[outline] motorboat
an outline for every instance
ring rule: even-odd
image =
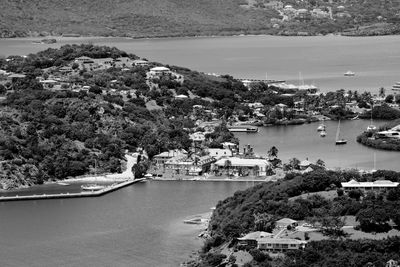
[[[95,184],[89,184],[85,185],[81,185],[81,189],[85,191],[98,191],[104,189],[106,186]]]
[[[350,71],[345,72],[344,75],[345,76],[349,77],[354,76],[355,76],[355,73],[349,70]]]
[[[395,91],[400,91],[400,82],[397,82],[392,86],[392,90]]]
[[[326,135],[326,132],[324,130],[320,132],[320,136],[323,137],[327,136]]]
[[[371,126],[370,124],[367,128],[367,131],[373,131],[377,130],[377,127],[376,126],[371,124]]]
[[[231,132],[241,132],[254,133],[258,132],[258,127],[254,126],[233,126],[228,128],[228,130]]]
[[[317,129],[317,131],[325,131],[326,127],[326,125],[322,124],[320,124]]]

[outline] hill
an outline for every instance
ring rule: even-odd
[[[79,0],[3,0],[0,12],[0,37],[63,35],[70,34],[104,36],[151,37],[176,36],[252,34],[305,35],[311,35],[333,33],[342,33],[348,35],[370,35],[399,34],[400,6],[398,1],[394,0],[380,1],[378,5],[374,0],[327,1],[319,0],[298,1],[290,0],[281,1],[257,0],[167,0],[160,1],[154,0],[99,0],[95,1]]]
[[[167,0],[163,1],[151,0],[144,1],[140,0],[102,0],[94,1],[80,0],[56,1],[28,0],[4,0],[0,12],[0,28],[4,36],[10,35],[43,34],[52,34],[56,35],[70,33],[89,35],[116,36],[148,37],[160,36],[205,35],[220,34],[244,31],[261,31],[268,28],[269,18],[277,14],[273,11],[246,10],[239,6],[239,0],[205,0],[201,1],[193,0]]]

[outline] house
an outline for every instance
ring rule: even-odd
[[[305,170],[312,164],[311,162],[307,160],[304,160],[300,162],[299,165],[299,166],[301,170]]]
[[[159,154],[154,156],[153,159],[154,163],[158,165],[162,165],[163,164],[170,159],[177,156],[182,155],[187,155],[187,151],[186,151],[182,149],[180,150],[176,149],[174,150],[170,150]]]
[[[260,109],[264,107],[265,106],[261,103],[257,102],[253,103],[249,103],[248,106],[253,109]]]
[[[252,158],[251,158],[250,158],[228,157],[230,158],[222,158],[215,163],[215,165],[219,168],[225,168],[229,166],[229,168],[235,171],[239,171],[241,169],[246,168],[253,171],[254,172],[258,172],[258,175],[264,176],[267,175],[267,170],[271,167],[271,163],[264,159]]]
[[[149,62],[145,60],[140,60],[140,59],[138,60],[133,60],[133,65],[136,66],[148,66],[149,64]]]
[[[256,248],[258,243],[257,240],[259,240],[261,238],[273,238],[274,236],[274,234],[267,232],[259,231],[255,231],[257,232],[253,232],[249,233],[242,237],[236,239],[240,242],[238,242],[238,246],[244,246],[249,247]]]
[[[199,142],[201,143],[206,140],[205,133],[203,132],[196,132],[194,133],[189,135],[189,139],[193,141],[194,142]]]
[[[181,100],[188,99],[188,96],[186,95],[180,94],[182,95],[179,95],[175,96],[175,99],[180,99]]]
[[[385,190],[398,187],[399,183],[386,180],[379,180],[372,182],[360,182],[353,180],[350,181],[341,183],[345,193],[347,193],[352,190],[360,190],[364,192],[368,192],[372,191],[377,192],[385,191]]]
[[[50,79],[46,79],[48,80],[43,80],[39,82],[42,84],[42,85],[44,89],[53,89],[58,82],[57,81]]]
[[[304,249],[307,243],[306,241],[299,240],[295,239],[281,238],[261,238],[257,240],[257,247],[258,249],[272,252],[282,252],[290,250],[293,250]]]
[[[209,156],[197,157],[193,159],[187,157],[187,155],[180,155],[170,159],[165,162],[165,169],[169,170],[173,172],[173,174],[192,175],[200,175],[204,172],[208,171],[212,163],[214,163],[215,159]]]
[[[154,77],[155,76],[159,77],[165,75],[167,75],[171,73],[170,69],[165,67],[160,66],[158,67],[151,68],[149,74]]]
[[[232,157],[233,155],[233,154],[232,150],[228,149],[208,148],[210,149],[207,150],[210,156],[215,158],[218,159],[219,159],[223,157]]]
[[[276,227],[281,228],[287,228],[288,226],[293,227],[299,226],[298,225],[298,221],[288,218],[283,218],[279,220],[276,223]]]
[[[225,142],[220,145],[222,145],[224,149],[235,150],[239,149],[238,148],[238,145],[234,143],[229,142]]]
[[[388,130],[386,131],[381,131],[376,133],[375,136],[378,138],[384,139],[387,138],[400,139],[400,131]]]

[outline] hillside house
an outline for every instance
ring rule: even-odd
[[[306,241],[299,240],[295,239],[281,238],[261,238],[257,240],[257,248],[261,250],[264,250],[270,252],[283,252],[287,251],[292,250],[304,249],[307,243]]]
[[[364,192],[365,193],[372,191],[373,192],[380,192],[385,191],[389,189],[398,187],[399,183],[386,180],[379,180],[372,182],[360,182],[353,180],[350,181],[341,183],[345,193],[347,193],[352,190],[360,190]]]

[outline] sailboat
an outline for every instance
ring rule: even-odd
[[[338,145],[342,145],[347,144],[347,140],[342,138],[340,138],[340,119],[339,121],[336,135],[336,140],[335,144]]]
[[[377,128],[374,124],[373,126],[373,117],[372,119],[373,111],[373,106],[372,104],[371,112],[371,116],[370,120],[371,120],[370,124],[367,128],[367,131],[373,131],[377,130]]]

